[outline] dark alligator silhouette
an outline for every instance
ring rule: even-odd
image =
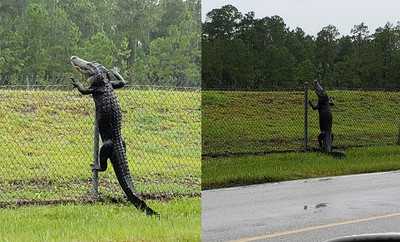
[[[125,82],[121,75],[116,70],[112,70],[117,80],[112,82],[108,70],[103,66],[95,62],[89,62],[75,56],[72,56],[70,59],[73,66],[81,73],[88,78],[89,86],[87,88],[73,78],[71,78],[73,86],[77,88],[81,94],[86,95],[91,94],[95,102],[96,114],[96,118],[98,123],[99,131],[103,144],[100,150],[100,165],[96,166],[91,165],[93,170],[104,171],[107,169],[107,160],[110,159],[120,185],[127,196],[128,200],[135,206],[150,215],[159,215],[151,209],[139,195],[133,184],[129,169],[126,156],[126,147],[125,142],[121,134],[121,123],[122,117],[120,107],[113,89],[123,87]]]
[[[325,153],[330,155],[336,158],[346,158],[345,154],[338,152],[332,152],[332,145],[334,137],[332,131],[332,114],[329,106],[334,106],[334,101],[333,97],[329,98],[325,91],[315,79],[314,84],[314,88],[316,93],[318,97],[318,104],[314,106],[310,99],[309,103],[313,110],[318,110],[319,114],[319,123],[321,132],[318,137],[318,141],[319,145]]]

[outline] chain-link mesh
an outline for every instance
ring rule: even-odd
[[[92,199],[92,173],[90,165],[93,161],[94,103],[90,96],[84,96],[70,87],[60,86],[55,87],[45,86],[1,86],[0,91],[0,148],[3,157],[0,163],[0,203],[7,204],[17,202],[66,200],[79,201]],[[122,133],[127,145],[127,157],[132,177],[137,190],[146,197],[154,197],[192,195],[200,195],[201,160],[200,121],[200,91],[196,88],[174,88],[129,86],[116,91],[122,112]],[[102,198],[118,199],[124,197],[111,166],[107,170],[99,174],[99,193]]]
[[[305,90],[290,91],[286,90],[276,91],[226,91],[202,90],[202,156],[220,156],[232,154],[261,154],[275,152],[298,151],[304,150],[305,118]],[[370,90],[328,90],[326,94],[335,98],[335,104],[331,109],[333,116],[333,125],[332,129],[334,134],[333,148],[343,149],[349,147],[387,145],[396,145],[400,114],[400,93],[396,91]],[[318,112],[308,107],[308,147],[312,149],[318,149],[317,139],[319,132]],[[308,92],[308,99],[317,104],[317,96],[311,87]]]

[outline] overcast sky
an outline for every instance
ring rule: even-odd
[[[202,20],[204,23],[206,14],[213,9],[229,4],[235,6],[243,14],[254,11],[257,18],[269,17],[275,15],[282,17],[287,26],[292,30],[298,27],[302,28],[307,34],[316,36],[319,31],[330,24],[334,25],[339,31],[341,35],[349,35],[351,30],[354,26],[364,22],[368,27],[370,34],[374,33],[376,28],[383,27],[388,22],[396,25],[400,18],[400,0],[337,0],[333,1],[315,0],[220,0],[202,0]]]

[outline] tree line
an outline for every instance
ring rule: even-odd
[[[69,62],[69,57],[75,55],[90,61],[94,60],[109,68],[116,67],[130,84],[150,84],[174,86],[200,86],[201,48],[201,39],[200,0],[61,0],[1,0],[0,5],[0,74],[3,84],[24,84],[24,77],[34,78],[41,84],[51,84],[57,79],[60,84],[69,84],[68,76],[78,75]]]
[[[286,88],[293,88],[302,86],[304,82],[309,82],[315,79],[322,80],[325,86],[348,88],[373,88],[400,89],[400,23],[394,24],[388,22],[384,27],[378,27],[372,35],[364,22],[353,26],[350,35],[342,36],[334,25],[328,25],[318,32],[316,37],[308,35],[299,27],[293,30],[287,27],[283,19],[278,16],[274,16],[257,19],[254,12],[243,14],[235,7],[230,4],[206,13],[206,20],[202,25],[202,88],[225,88],[258,89],[275,87]]]

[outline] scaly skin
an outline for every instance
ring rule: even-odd
[[[104,171],[107,169],[107,160],[110,159],[120,185],[130,201],[138,208],[150,215],[159,215],[150,208],[140,196],[134,186],[132,180],[127,162],[125,141],[121,135],[121,125],[122,117],[120,107],[113,89],[123,87],[126,83],[116,70],[113,70],[113,74],[117,79],[117,81],[110,81],[110,77],[107,69],[101,65],[95,62],[89,62],[72,55],[71,60],[72,65],[79,71],[88,78],[90,86],[86,88],[80,83],[71,78],[73,86],[77,88],[81,94],[86,95],[91,94],[94,100],[99,131],[103,144],[100,150],[100,165],[91,167],[93,170]]]

